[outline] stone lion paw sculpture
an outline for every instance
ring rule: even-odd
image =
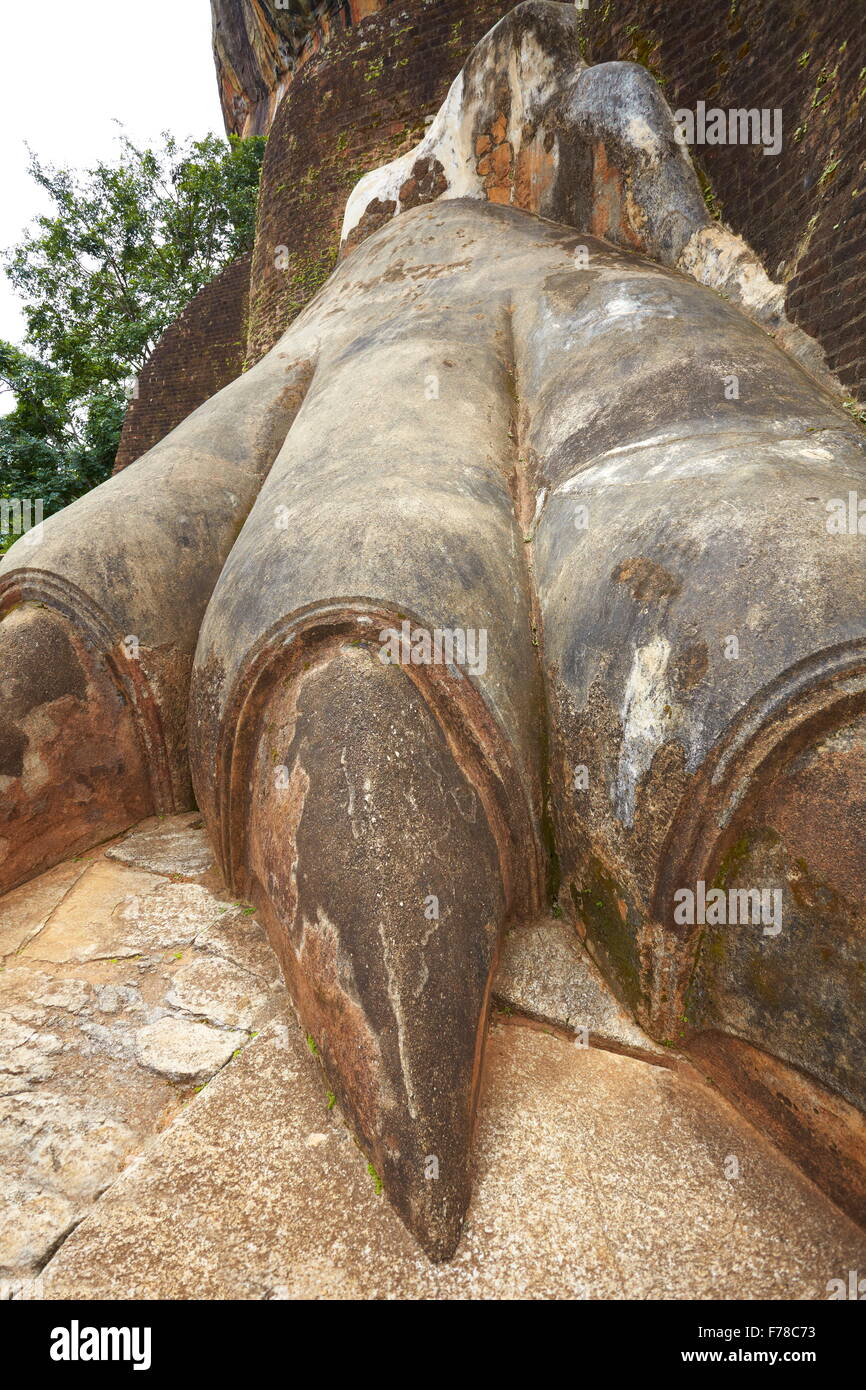
[[[363,181],[347,212],[348,256],[272,351],[136,463],[18,542],[0,564],[0,885],[5,890],[151,813],[201,807],[227,882],[259,909],[334,1093],[394,1207],[434,1260],[454,1253],[470,1197],[471,1151],[493,969],[504,924],[532,920],[558,900],[620,997],[655,1038],[684,1048],[851,1212],[863,1218],[864,805],[866,801],[866,553],[861,536],[828,531],[828,504],[866,483],[863,436],[807,364],[813,347],[787,325],[749,248],[708,220],[687,158],[652,79],[627,63],[584,69],[566,7],[531,3],[508,16],[475,52],[419,152]]]

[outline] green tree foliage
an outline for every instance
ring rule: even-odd
[[[31,176],[50,196],[52,207],[5,257],[5,271],[23,300],[28,351],[0,341],[0,392],[13,392],[17,407],[0,419],[0,497],[42,498],[46,516],[109,476],[116,454],[129,385],[145,363],[163,330],[220,269],[252,246],[264,139],[217,138],[180,143],[165,133],[161,149],[140,149],[122,134],[118,159],[81,172],[47,166],[31,155]],[[0,536],[1,549],[13,538]]]

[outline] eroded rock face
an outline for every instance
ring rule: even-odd
[[[192,806],[187,749],[186,712],[192,659],[204,610],[220,571],[303,396],[310,369],[306,363],[287,376],[279,359],[264,362],[198,409],[142,459],[46,521],[41,536],[24,535],[0,561],[0,727],[4,732],[0,782],[4,794],[0,822],[0,893],[69,855],[109,838],[145,815],[185,811]]]
[[[227,130],[244,137],[267,134],[275,111],[298,67],[328,42],[330,37],[384,7],[385,0],[211,0],[214,55]]]
[[[402,1027],[400,1006],[383,1016],[354,979],[407,950],[409,975],[425,957],[424,900],[436,891],[418,843],[395,860],[412,864],[406,896],[388,898],[400,828],[390,820],[386,777],[395,775],[423,844],[435,834],[458,882],[467,853],[478,867],[477,896],[489,895],[497,878],[434,806],[444,776],[430,773],[427,798],[390,760],[412,748],[411,771],[433,759],[408,737],[413,703],[441,722],[458,766],[485,766],[502,780],[474,786],[498,849],[499,921],[535,912],[544,897],[544,815],[554,818],[562,902],[627,1005],[655,1039],[682,1044],[706,1026],[692,999],[704,925],[677,920],[677,891],[724,876],[737,806],[753,803],[790,736],[804,749],[840,716],[856,732],[861,686],[863,555],[856,536],[829,538],[824,497],[856,487],[866,461],[861,434],[820,388],[739,310],[689,279],[599,241],[484,200],[446,200],[398,216],[356,249],[279,346],[290,362],[317,350],[311,390],[215,590],[200,637],[192,699],[192,759],[198,795],[234,884],[263,908],[302,1016],[313,1035],[352,1013],[351,1055]],[[826,960],[823,991],[844,1019],[846,1045],[814,1049],[811,1031],[768,1004],[749,1013],[748,1043],[809,1074],[841,1100],[840,1118],[824,1123],[800,1096],[796,1125],[798,1154],[854,1210],[863,1200],[848,1159],[859,1125],[844,1096],[863,1069],[857,1022],[862,971]],[[391,1165],[390,1193],[402,1211],[416,1170],[407,1055],[376,1053],[375,1074],[390,1081],[390,1109],[326,1042],[344,1105],[372,1153],[390,1136],[407,1165]],[[388,633],[408,620],[413,634],[485,628],[485,666],[454,675],[405,657],[405,691],[371,682]],[[750,960],[795,985],[804,940],[753,923],[734,927]],[[788,898],[807,842],[790,834],[775,863],[750,886]],[[413,1028],[457,986],[452,963],[442,960],[416,1005]],[[324,672],[351,668],[354,708],[330,709]],[[455,902],[464,949],[485,936],[470,893]],[[861,785],[860,739],[843,736],[848,786]],[[332,864],[339,882],[376,885],[356,924],[349,907],[365,900],[356,887],[334,897]],[[860,927],[843,915],[837,930],[857,960],[864,950]],[[427,1073],[457,1076],[459,1052],[442,1048]],[[726,1028],[742,1036],[744,1014],[717,993]],[[790,554],[812,578],[807,603],[791,571]],[[372,744],[351,738],[352,720],[366,736],[381,715],[384,727]],[[730,375],[749,385],[736,401],[724,397]],[[303,961],[307,932],[329,946]],[[818,820],[803,817],[796,836],[820,835]],[[728,659],[725,640],[740,631],[739,657]],[[365,823],[368,815],[391,827],[380,839]],[[780,1087],[765,1069],[765,1104]],[[335,764],[312,751],[325,738]],[[819,742],[811,755],[833,777]],[[359,424],[375,400],[375,425]],[[742,972],[733,993],[749,996]]]
[[[311,1048],[390,1201],[434,1260],[453,1255],[465,1214],[488,1010],[502,930],[537,920],[554,902],[653,1044],[686,1046],[852,1213],[866,1218],[866,1172],[862,1159],[866,946],[860,885],[866,776],[865,552],[857,530],[828,530],[827,505],[866,486],[864,437],[826,388],[769,335],[794,346],[752,252],[712,228],[665,104],[645,72],[630,65],[581,66],[567,7],[534,3],[519,7],[480,44],[423,143],[411,156],[362,181],[346,210],[347,257],[270,354],[128,471],[47,524],[41,547],[14,547],[0,567],[0,644],[24,621],[63,622],[82,635],[81,682],[100,658],[137,738],[154,805],[185,806],[189,771],[220,869],[233,890],[259,907]],[[229,1001],[205,962],[176,978],[170,999],[187,1020],[149,1019],[135,1057],[157,1074],[190,1078],[212,1065],[195,1007],[217,1017],[228,1038],[252,1019],[236,976]],[[39,812],[60,825],[66,791],[47,809],[30,805],[25,762],[50,744],[20,713],[41,708],[36,667],[7,706],[9,782],[22,828]],[[165,886],[109,922],[116,953],[134,954]],[[84,920],[65,929],[82,963],[109,947]],[[145,887],[165,846],[126,848]],[[124,633],[137,636],[136,678],[116,684]],[[541,1017],[567,1006],[521,985]],[[116,802],[92,820],[94,838],[121,815]],[[19,878],[28,872],[23,834],[11,851]],[[62,948],[49,925],[41,935],[43,958]],[[641,1051],[620,1017],[604,1023]],[[50,1038],[31,1065],[51,1067]]]

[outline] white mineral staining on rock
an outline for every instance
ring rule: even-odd
[[[402,196],[419,161],[433,161],[442,171],[443,188],[437,196],[447,199],[472,197],[504,202],[514,201],[507,188],[509,181],[520,176],[518,160],[524,130],[537,128],[551,103],[585,66],[577,54],[572,27],[573,15],[547,7],[550,13],[544,17],[560,37],[569,36],[560,51],[546,47],[533,22],[534,16],[507,17],[482,40],[452,84],[446,98],[421,141],[410,152],[362,177],[348,199],[342,230],[342,241],[347,244],[372,205],[397,215],[413,204]],[[556,168],[556,147],[540,152],[546,127],[536,139],[539,164]]]
[[[722,225],[714,224],[695,231],[680,255],[678,267],[710,287],[722,291],[735,300],[755,318],[768,326],[776,326],[784,314],[785,288],[771,281],[756,255],[742,238],[735,235]]]
[[[653,162],[658,161],[662,154],[664,148],[661,140],[659,131],[653,128],[643,115],[633,115],[628,118],[627,127],[627,134],[630,142],[634,148],[641,151]]]
[[[651,642],[635,650],[634,659],[626,687],[622,716],[623,742],[616,782],[612,794],[617,813],[627,827],[633,823],[636,789],[641,779],[649,769],[656,751],[670,734],[673,724],[673,697],[668,683],[667,670],[671,649],[669,641],[662,637],[654,637]]]

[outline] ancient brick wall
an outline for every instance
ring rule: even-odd
[[[593,0],[580,14],[588,62],[625,58],[643,63],[658,77],[673,108],[707,106],[781,108],[784,141],[779,155],[766,157],[759,146],[723,145],[693,149],[712,206],[757,249],[771,276],[788,284],[788,316],[823,344],[832,368],[859,401],[866,400],[866,16],[865,0],[839,0],[819,7],[801,0],[697,0],[674,6],[666,0]],[[510,0],[353,0],[351,28],[334,23],[324,44],[297,69],[278,107],[266,152],[250,293],[247,362],[257,361],[326,279],[335,263],[345,202],[358,177],[415,145],[476,41],[512,7]],[[141,377],[141,398],[129,412],[118,459],[124,467],[238,371],[242,289],[239,269],[201,295],[166,335]]]
[[[822,4],[793,0],[703,0],[673,6],[666,0],[593,0],[581,16],[588,62],[621,58],[642,62],[662,80],[671,107],[694,108],[699,99],[718,108],[780,108],[783,113],[783,145],[778,156],[765,156],[759,147],[718,145],[693,149],[725,221],[752,244],[772,277],[788,284],[787,311],[792,320],[823,343],[831,367],[858,400],[866,400],[866,6],[862,0],[836,0]]]
[[[721,216],[756,248],[771,276],[787,282],[789,317],[822,342],[831,367],[859,400],[866,397],[866,278],[866,8],[861,0],[839,0],[823,7],[792,0],[702,0],[672,7],[666,0],[605,0],[580,13],[588,62],[626,58],[647,65],[662,82],[673,107],[717,106],[782,109],[783,145],[778,156],[765,155],[759,146],[705,146],[693,150]],[[252,282],[249,353],[253,361],[269,346],[327,276],[334,264],[345,198],[359,175],[409,148],[423,134],[424,118],[435,111],[471,47],[514,4],[509,0],[471,5],[464,0],[415,0],[410,5],[392,4],[337,39],[296,76],[278,111],[267,152]],[[288,250],[277,269],[278,247]]]
[[[258,360],[328,276],[335,263],[345,202],[360,176],[411,148],[425,132],[425,118],[434,115],[472,48],[495,22],[514,7],[513,0],[413,0],[409,3],[393,3],[330,42],[327,48],[298,72],[277,111],[265,155],[250,305],[249,360]]]
[[[250,263],[249,253],[230,264],[194,298],[180,317],[165,331],[137,381],[138,394],[127,410],[114,472],[128,466],[179,424],[183,419],[240,373],[244,359]]]

